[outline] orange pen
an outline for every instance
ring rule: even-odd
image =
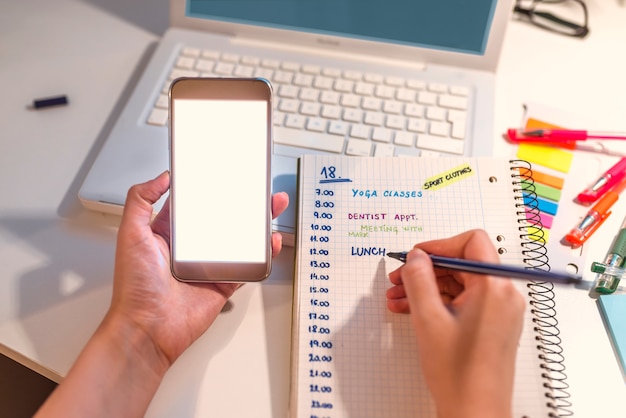
[[[575,247],[582,245],[600,226],[611,214],[610,208],[619,199],[619,193],[626,188],[626,180],[622,180],[618,185],[606,193],[589,211],[585,216],[582,221],[565,236],[565,240]]]
[[[574,228],[566,235],[565,239],[575,247],[582,245],[599,227],[608,217],[611,214],[610,209],[613,204],[618,200],[618,193],[611,191],[603,196],[589,211],[585,216],[579,225]]]

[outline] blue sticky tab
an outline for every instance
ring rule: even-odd
[[[538,207],[541,212],[544,212],[552,215],[556,215],[558,208],[558,204],[552,201],[538,197],[537,199],[538,201]]]
[[[556,215],[558,208],[558,203],[533,195],[532,197],[526,193],[523,193],[523,196],[525,205],[533,207],[535,206],[542,212],[547,213],[551,215]]]

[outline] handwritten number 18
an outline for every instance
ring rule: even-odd
[[[329,178],[333,179],[337,176],[335,176],[335,172],[336,168],[333,166],[328,166],[330,167],[323,167],[320,173],[320,174],[324,179],[328,179]]]

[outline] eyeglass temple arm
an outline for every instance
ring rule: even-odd
[[[570,28],[575,30],[579,34],[582,36],[586,35],[588,32],[588,28],[560,18],[548,12],[538,11],[533,10],[515,6],[514,11],[529,17],[529,18],[535,15]]]
[[[519,13],[523,15],[528,16],[530,17],[532,13],[532,10],[530,9],[523,8],[519,6],[514,6],[514,12]]]
[[[534,14],[541,17],[551,21],[576,30],[578,31],[586,29],[585,27],[566,20],[560,18],[548,12],[536,11],[535,10]]]

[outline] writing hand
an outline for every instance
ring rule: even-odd
[[[510,280],[441,269],[434,269],[427,253],[492,262],[498,262],[498,256],[487,234],[481,230],[473,230],[450,238],[421,243],[407,254],[407,262],[388,276],[393,285],[387,292],[387,307],[394,313],[409,313],[416,333],[421,367],[436,404],[440,417],[511,417],[515,359],[523,321],[524,299]]]

